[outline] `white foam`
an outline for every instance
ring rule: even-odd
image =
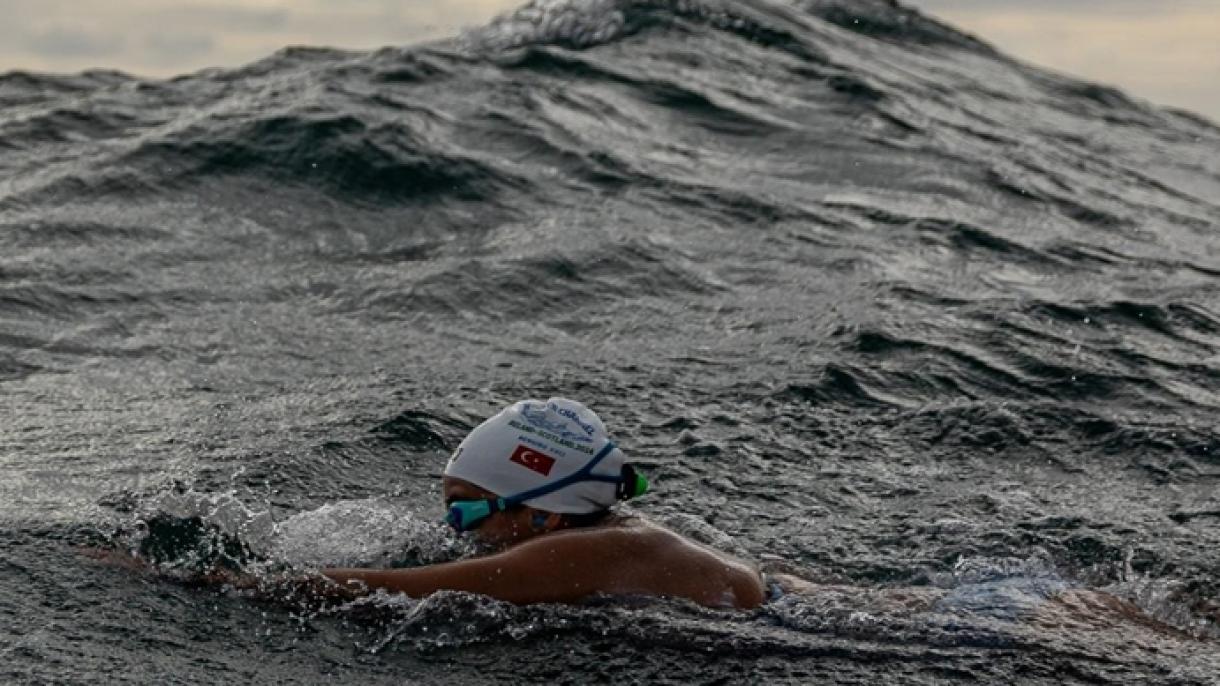
[[[203,493],[192,490],[181,492],[173,491],[160,494],[145,502],[137,515],[137,519],[147,519],[161,514],[184,519],[197,517],[215,526],[225,533],[237,536],[253,550],[263,549],[274,535],[275,524],[269,511],[252,509],[231,493]]]
[[[539,44],[561,44],[578,48],[584,48],[612,41],[621,35],[625,24],[624,14],[617,0],[533,0],[524,6],[496,18],[486,26],[469,31],[464,37],[482,48],[503,49]]]
[[[341,501],[325,505],[315,510],[299,513],[277,524],[268,552],[271,558],[297,566],[360,566],[387,567],[408,558],[426,563],[439,561],[457,556],[459,545],[443,524],[422,518],[403,505],[374,499]]]
[[[198,517],[224,533],[236,536],[253,552],[272,561],[298,567],[345,566],[389,567],[404,564],[433,563],[472,553],[475,544],[456,538],[442,522],[419,516],[405,504],[379,499],[337,501],[312,510],[295,514],[280,522],[274,521],[270,511],[254,509],[230,493],[204,493],[191,491],[160,494],[146,502],[136,518],[144,520],[163,515],[184,519]]]

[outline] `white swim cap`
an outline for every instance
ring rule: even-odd
[[[551,398],[545,402],[528,400],[517,402],[479,425],[464,439],[448,462],[443,474],[464,480],[502,497],[509,497],[552,484],[581,470],[611,444],[603,424],[596,414],[580,403],[562,398]],[[593,468],[590,475],[610,480],[581,480],[556,490],[524,501],[526,505],[549,512],[568,514],[590,513],[606,509],[617,501],[615,480],[621,475],[625,457],[618,447],[613,447]]]

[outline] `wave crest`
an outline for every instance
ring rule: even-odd
[[[618,0],[533,0],[517,10],[499,16],[484,27],[468,32],[465,38],[480,48],[506,49],[531,45],[556,44],[574,48],[585,48],[612,41],[622,35],[627,20]]]

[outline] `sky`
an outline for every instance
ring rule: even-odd
[[[265,56],[286,45],[320,45],[357,49],[403,44],[454,34],[463,27],[481,24],[497,14],[523,4],[525,0],[179,0],[0,0],[0,72],[11,70],[70,72],[96,67],[113,68],[144,76],[168,76],[211,66],[238,66]],[[1118,87],[1139,98],[1195,111],[1220,122],[1220,0],[903,0],[989,42],[1012,56],[1055,70]]]
[[[969,32],[1013,56],[1061,72],[1118,87],[1139,98],[1200,113],[1220,123],[1220,0],[904,0],[904,4],[914,6]]]

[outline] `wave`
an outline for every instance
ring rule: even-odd
[[[69,608],[89,606],[148,640],[228,614],[245,633],[250,599],[172,589],[133,616],[131,589],[61,550],[83,530],[149,557],[180,582],[217,563],[258,571],[324,564],[418,564],[464,553],[436,522],[439,466],[469,428],[511,400],[555,391],[589,400],[657,487],[638,507],[691,538],[802,576],[822,589],[733,619],[668,601],[614,600],[577,608],[518,608],[455,593],[419,602],[380,598],[320,616],[299,606],[265,619],[310,647],[244,640],[239,658],[225,642],[192,641],[175,679],[224,663],[243,679],[286,651],[316,673],[413,673],[430,650],[453,650],[455,670],[476,646],[491,677],[548,680],[550,664],[583,669],[582,654],[611,639],[646,679],[686,663],[694,679],[853,680],[1088,678],[1206,682],[1217,670],[1205,639],[1215,636],[1217,430],[1220,328],[1216,227],[1220,226],[1220,130],[1211,122],[1016,61],[981,41],[890,0],[537,0],[450,40],[364,52],[292,47],[251,65],[153,81],[111,72],[0,75],[0,387],[14,401],[0,433],[12,478],[0,481],[1,546],[11,561],[0,590],[52,578],[69,595],[55,627],[91,621]],[[110,625],[81,634],[83,649],[111,655]],[[56,610],[24,594],[2,596],[28,618]],[[114,662],[92,662],[97,675],[114,676]]]

